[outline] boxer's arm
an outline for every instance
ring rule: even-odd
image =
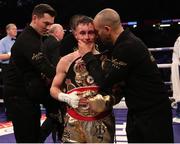
[[[62,92],[61,89],[60,89],[66,76],[66,74],[69,64],[67,59],[63,57],[59,62],[56,69],[56,74],[53,80],[50,90],[51,96],[56,99],[60,101],[65,102],[69,105],[74,108],[77,108],[79,103],[79,98],[76,93],[67,94]]]
[[[62,60],[60,60],[56,68],[56,74],[54,78],[51,86],[50,91],[52,97],[58,100],[58,94],[63,91],[60,90],[60,86],[61,87],[66,76],[65,68],[66,64],[66,62]]]

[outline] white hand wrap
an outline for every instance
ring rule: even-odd
[[[73,92],[69,94],[66,94],[62,92],[61,91],[58,95],[58,100],[64,102],[65,102],[71,106],[71,107],[76,108],[78,107],[79,102],[80,98],[78,97],[77,92]]]
[[[10,56],[11,56],[11,52],[6,53]]]

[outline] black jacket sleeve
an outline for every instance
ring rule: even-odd
[[[101,67],[101,64],[98,58],[94,56],[91,52],[87,53],[83,58],[84,62],[85,61],[87,68],[87,69],[89,72],[94,78],[96,83],[101,87],[103,87],[104,81],[105,83],[105,76]]]

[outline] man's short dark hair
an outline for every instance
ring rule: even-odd
[[[70,19],[70,24],[69,22],[70,28],[71,30],[75,30],[75,28],[77,24],[77,23],[79,20],[80,19],[86,15],[79,14],[75,14],[77,15],[73,15]]]
[[[86,24],[93,23],[93,19],[91,17],[83,15],[75,15],[75,16],[71,18],[71,24],[70,22],[71,26],[70,24],[72,30],[75,30],[78,25],[81,24]]]
[[[53,17],[57,16],[56,15],[56,12],[50,5],[46,4],[39,4],[35,6],[33,10],[32,15],[37,15],[39,17],[43,17],[44,15],[44,13],[46,13]]]

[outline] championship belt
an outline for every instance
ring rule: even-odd
[[[90,108],[89,104],[85,104],[87,105],[79,106],[80,107],[73,109],[75,108],[68,108],[67,113],[71,116],[77,119],[82,120],[87,120],[85,121],[91,120],[89,121],[93,120],[96,120],[101,118],[107,115],[108,114],[110,113],[108,112],[109,113],[105,112],[100,112],[102,113],[92,111]],[[76,91],[77,92],[79,97],[81,98],[85,98],[90,99],[94,97],[98,94],[99,87],[97,86],[84,86],[86,87],[81,87],[75,88],[70,91],[67,92],[67,94],[69,94]]]

